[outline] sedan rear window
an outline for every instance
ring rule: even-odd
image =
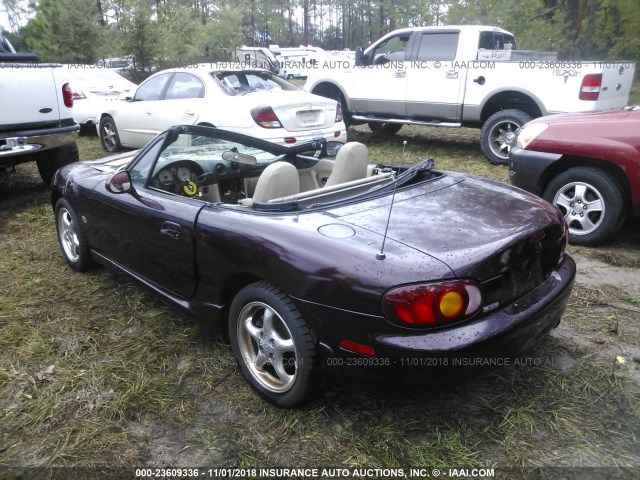
[[[299,88],[268,72],[260,71],[252,72],[238,71],[232,72],[219,72],[213,73],[214,77],[219,81],[223,91],[230,96],[244,95],[255,92],[277,90],[297,90]]]

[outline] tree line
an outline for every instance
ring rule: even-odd
[[[313,45],[332,50],[353,49],[357,46],[365,46],[393,29],[404,27],[455,24],[482,24],[498,26],[515,33],[519,49],[557,51],[562,59],[605,60],[640,60],[640,0],[230,0],[38,0],[27,3],[23,0],[0,0],[0,10],[6,11],[11,29],[7,36],[18,49],[36,52],[45,61],[69,63],[94,63],[102,58],[132,56],[141,72],[148,71],[151,66],[162,67],[214,61],[230,60],[232,52],[240,45],[261,46],[276,44],[283,46]],[[26,24],[21,19],[30,18]]]

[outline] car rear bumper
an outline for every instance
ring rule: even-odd
[[[221,126],[219,127],[247,135],[253,136],[260,139],[281,145],[290,146],[296,145],[318,139],[323,138],[327,141],[335,141],[343,143],[347,143],[347,135],[346,128],[343,122],[339,122],[329,128],[325,128],[320,130],[293,132],[281,128],[273,129],[266,129],[255,125],[248,128],[229,127]],[[286,141],[286,139],[296,139],[293,141]]]
[[[389,328],[389,323],[382,318],[331,309],[319,312],[317,304],[308,309],[304,304],[298,304],[303,314],[312,324],[322,321],[321,330],[329,334],[321,339],[322,368],[327,377],[343,378],[369,381],[373,384],[394,385],[411,384],[434,379],[450,378],[453,373],[457,377],[473,373],[477,368],[511,365],[516,357],[538,345],[560,321],[570,295],[576,272],[575,262],[566,254],[561,264],[543,283],[513,303],[491,313],[474,322],[464,323],[445,330],[425,332],[409,329]],[[375,348],[376,355],[371,357],[355,354],[339,347],[342,339]]]
[[[509,155],[509,179],[513,185],[535,194],[542,195],[540,180],[545,170],[553,163],[561,159],[563,155],[552,153],[540,152],[511,147]]]
[[[16,132],[12,136],[2,137],[0,140],[0,158],[26,155],[38,151],[42,151],[54,149],[63,146],[72,144],[76,141],[80,127],[74,123],[73,125],[54,128]]]

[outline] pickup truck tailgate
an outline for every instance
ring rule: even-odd
[[[57,122],[60,118],[59,106],[61,99],[62,92],[58,90],[51,68],[40,68],[34,65],[26,65],[9,68],[3,68],[0,74],[0,97],[2,104],[0,111],[0,123],[3,129],[10,126],[9,130],[17,130],[23,123],[26,129],[31,125],[36,125],[48,122]],[[28,94],[28,99],[24,97]]]
[[[628,93],[630,90],[633,82],[635,70],[635,64],[632,62],[596,62],[596,67],[601,66],[602,70],[602,82],[598,99],[599,108],[613,108],[625,105],[628,100]]]

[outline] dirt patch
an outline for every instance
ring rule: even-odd
[[[577,284],[592,287],[607,285],[616,287],[629,296],[635,296],[640,295],[640,273],[637,268],[614,265],[593,257],[587,256],[580,253],[573,253],[572,255],[577,265]]]

